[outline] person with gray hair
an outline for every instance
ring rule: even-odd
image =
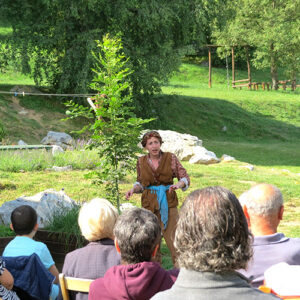
[[[124,211],[118,219],[114,229],[115,241],[116,250],[121,254],[122,265],[112,267],[106,273],[103,278],[99,278],[90,285],[89,300],[106,299],[115,299],[146,300],[151,298],[156,293],[167,289],[171,287],[176,279],[178,274],[178,270],[167,271],[162,268],[158,262],[151,261],[154,259],[160,243],[161,235],[161,228],[157,218],[151,211],[141,208],[132,208]]]
[[[288,238],[282,233],[278,233],[277,230],[279,224],[283,217],[284,209],[282,193],[278,188],[270,184],[262,183],[254,186],[242,194],[239,199],[248,223],[249,228],[254,236],[253,246],[254,254],[252,259],[249,264],[247,269],[238,271],[250,278],[254,287],[258,287],[263,284],[264,276],[264,271],[273,265],[281,262],[285,262],[292,265],[300,265],[300,238]]]
[[[185,299],[193,300],[210,299],[229,299],[234,300],[247,299],[266,299],[277,298],[272,295],[265,294],[251,287],[248,283],[246,278],[234,270],[241,268],[245,268],[252,255],[251,243],[252,237],[248,229],[247,223],[241,206],[235,195],[227,189],[215,186],[217,187],[209,187],[192,192],[185,201],[180,211],[178,224],[175,234],[175,246],[178,252],[178,262],[180,270],[177,280],[171,289],[157,294],[152,299],[156,300],[167,299],[176,299],[180,300]]]

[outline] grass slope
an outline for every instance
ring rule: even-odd
[[[55,131],[66,132],[68,133],[73,130],[77,130],[81,128],[81,122],[71,120],[65,121],[61,120],[66,117],[65,115],[65,108],[61,100],[56,97],[26,96],[19,95],[17,96],[9,95],[0,93],[0,120],[4,127],[7,134],[7,139],[6,143],[12,143],[16,144],[20,138],[29,144],[39,144],[44,136],[46,136],[48,131]],[[22,84],[17,85],[20,89],[29,92],[38,92],[35,88],[29,85],[26,85],[27,80],[24,81],[19,78],[15,78],[16,82],[20,79]],[[0,85],[0,91],[9,91],[15,88],[16,84],[8,85]]]

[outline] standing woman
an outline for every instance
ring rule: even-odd
[[[142,207],[151,211],[157,216],[161,224],[162,234],[171,253],[173,264],[176,262],[176,251],[174,247],[174,238],[178,215],[177,207],[178,203],[178,199],[175,190],[181,188],[184,192],[190,184],[189,176],[175,155],[171,153],[161,151],[162,138],[158,132],[154,131],[151,131],[144,134],[141,141],[142,145],[149,153],[139,158],[137,162],[137,181],[134,185],[133,188],[126,193],[126,198],[129,199],[133,194],[142,192],[141,203],[142,203]],[[175,178],[179,179],[177,183],[173,185],[173,179]],[[161,262],[161,253],[159,253],[157,259]]]

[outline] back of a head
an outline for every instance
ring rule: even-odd
[[[220,187],[209,187],[192,192],[188,197],[180,210],[180,215],[175,235],[175,246],[178,252],[178,266],[188,269],[199,271],[217,272],[230,271],[245,268],[252,255],[251,244],[252,237],[248,229],[247,223],[241,206],[235,195],[227,189]]]
[[[114,233],[120,249],[122,261],[123,261],[129,264],[133,264],[147,261],[151,261],[152,254],[156,245],[160,242],[161,234],[161,229],[157,218],[151,211],[141,208],[132,208],[124,211],[117,221],[115,226]]]
[[[78,220],[79,226],[81,230],[83,236],[89,241],[96,241],[101,239],[108,238],[113,239],[113,229],[115,224],[118,217],[118,211],[107,199],[94,198],[90,202],[84,203],[80,210]]]
[[[27,235],[31,233],[37,223],[37,214],[36,212],[31,206],[27,205],[22,205],[13,210],[12,214],[11,215],[11,222],[14,230],[17,235]]]
[[[281,193],[279,189],[273,185],[264,183],[258,184],[254,186],[247,191],[242,194],[239,198],[239,200],[242,206],[246,206],[249,214],[253,216],[265,216],[263,217],[271,216],[278,213],[278,211],[283,204],[283,198]]]

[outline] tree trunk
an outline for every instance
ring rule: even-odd
[[[272,89],[277,90],[278,90],[278,78],[277,65],[276,54],[274,52],[274,47],[272,43],[270,48],[271,52],[270,68],[272,83]]]

